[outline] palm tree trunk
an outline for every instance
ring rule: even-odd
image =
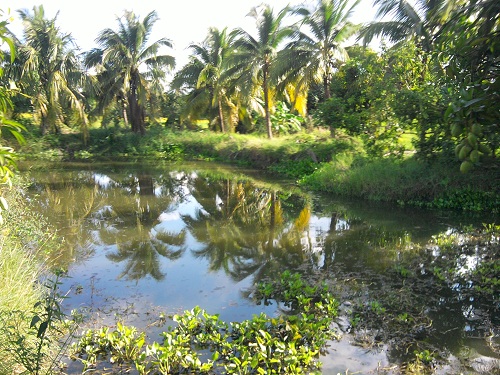
[[[129,122],[127,110],[127,106],[125,100],[123,100],[122,103],[122,114],[124,121],[125,126],[127,127],[129,126]]]
[[[134,133],[139,133],[144,136],[145,132],[145,128],[143,110],[139,104],[135,93],[132,93],[129,100],[130,108],[130,112],[131,128]]]
[[[330,85],[330,83],[327,75],[325,74],[323,78],[324,92],[324,99],[327,100],[331,98]]]
[[[139,104],[138,93],[138,83],[139,79],[136,75],[132,74],[130,81],[130,92],[128,97],[129,111],[132,128],[132,131],[135,133],[145,134],[144,113],[143,107]]]
[[[328,77],[328,73],[326,73],[323,75],[324,95],[324,100],[326,101],[330,99],[331,97],[330,85],[330,81]],[[330,124],[330,135],[332,138],[335,137],[336,133],[336,130],[334,125],[332,124]]]
[[[41,134],[43,135],[47,134],[48,126],[48,122],[47,117],[42,114],[41,117],[41,124],[40,122]]]
[[[264,65],[263,70],[263,81],[264,101],[266,126],[268,138],[271,139],[273,138],[272,131],[272,127],[270,115],[269,101],[268,76],[268,67]]]
[[[218,105],[219,117],[221,129],[221,132],[224,133],[226,132],[224,122],[224,120],[222,108],[222,103],[219,97],[218,100]]]

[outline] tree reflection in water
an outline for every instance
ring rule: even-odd
[[[204,248],[194,251],[195,256],[208,259],[210,270],[222,269],[236,281],[242,280],[250,275],[254,275],[254,283],[273,272],[298,267],[303,261],[302,234],[308,224],[310,216],[310,206],[306,203],[295,220],[284,212],[276,190],[258,188],[252,183],[226,179],[217,181],[211,181],[204,179],[197,179],[192,183],[195,188],[192,192],[196,199],[204,202],[204,210],[199,212],[196,218],[184,218],[190,231],[198,241],[205,244]],[[292,205],[292,198],[288,201]],[[212,197],[207,201],[206,197]]]
[[[155,280],[164,280],[165,274],[161,269],[159,259],[159,255],[171,260],[175,260],[180,258],[185,250],[185,247],[177,245],[183,243],[185,238],[185,233],[184,231],[177,235],[165,233],[159,233],[152,237],[149,232],[144,235],[142,239],[135,239],[129,242],[125,242],[117,244],[117,251],[106,255],[111,261],[119,263],[125,262],[125,266],[119,278],[125,277],[129,280],[138,280],[148,275],[152,276]]]
[[[149,174],[146,168],[128,170],[120,168],[95,171],[83,169],[34,174],[34,181],[29,191],[39,209],[59,231],[65,242],[56,259],[62,267],[69,268],[93,256],[96,251],[103,251],[107,260],[120,265],[119,279],[135,281],[138,286],[142,279],[180,284],[180,280],[168,280],[167,269],[173,262],[188,258],[206,266],[204,277],[211,273],[222,273],[234,284],[246,279],[251,287],[240,294],[251,302],[252,288],[259,281],[272,279],[286,270],[292,270],[308,277],[326,280],[336,287],[342,300],[358,303],[385,302],[388,315],[390,303],[394,319],[386,319],[366,329],[376,328],[405,314],[415,316],[425,310],[425,319],[433,319],[433,328],[426,331],[426,336],[440,347],[459,349],[466,329],[479,329],[466,312],[473,308],[476,314],[482,313],[475,303],[460,298],[459,293],[449,286],[430,287],[432,272],[414,276],[410,284],[408,276],[402,277],[396,267],[414,255],[413,242],[417,227],[429,228],[425,240],[445,230],[447,226],[430,222],[429,216],[422,216],[422,222],[415,222],[415,217],[402,211],[391,230],[386,224],[392,213],[380,208],[376,218],[335,202],[323,207],[305,193],[253,182],[225,174],[166,168]],[[403,356],[399,349],[407,336],[421,334],[408,330],[405,337],[400,332],[387,336],[388,356],[395,361]],[[397,311],[404,306],[408,311]]]
[[[346,219],[340,211],[332,214],[329,231],[324,233],[311,232],[310,224],[312,212],[310,198],[303,194],[284,194],[276,189],[260,187],[251,182],[230,178],[218,178],[193,172],[169,171],[153,175],[140,171],[102,173],[79,171],[66,174],[52,174],[44,185],[41,178],[32,187],[39,192],[41,208],[57,228],[64,228],[65,248],[60,261],[67,267],[75,259],[88,257],[91,253],[79,254],[74,251],[94,248],[90,244],[96,241],[114,250],[106,256],[113,262],[126,264],[120,277],[137,281],[148,275],[159,281],[166,276],[160,264],[161,257],[172,261],[181,258],[187,248],[186,239],[191,236],[199,245],[190,251],[196,257],[207,260],[210,271],[224,270],[236,282],[253,275],[254,283],[288,269],[311,268],[308,272],[331,269],[333,264],[349,267],[381,267],[379,256],[374,263],[373,249],[377,248],[377,242],[388,240],[381,231],[368,226],[354,217]],[[390,263],[394,257],[394,252],[390,254],[384,251],[379,254]],[[365,252],[353,251],[354,246],[366,248]],[[400,233],[392,235],[395,242],[402,237]],[[166,217],[175,217],[175,220],[162,220]]]
[[[120,187],[130,191],[130,195],[120,196],[122,201],[110,207],[121,207],[120,214],[116,213],[122,230],[110,230],[118,227],[108,228],[101,233],[105,234],[101,238],[106,239],[108,244],[115,244],[117,249],[105,256],[110,260],[117,263],[125,262],[125,266],[119,278],[124,277],[128,280],[139,280],[149,275],[154,279],[159,281],[165,279],[165,273],[161,270],[160,261],[160,256],[173,260],[179,259],[185,251],[184,243],[186,236],[185,230],[176,233],[153,230],[164,207],[171,203],[172,199],[169,195],[155,194],[155,183],[151,175],[140,174],[136,176],[129,176],[128,180],[120,183]],[[134,208],[132,212],[126,212],[129,208]],[[160,191],[168,191],[168,189],[160,189]]]

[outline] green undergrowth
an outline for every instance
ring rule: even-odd
[[[367,157],[361,142],[357,139],[340,134],[331,139],[329,132],[317,130],[276,137],[271,140],[259,135],[225,134],[208,131],[183,131],[167,129],[162,127],[151,127],[144,137],[119,128],[101,129],[91,129],[88,143],[84,146],[80,134],[39,135],[34,127],[27,136],[27,144],[18,150],[23,158],[30,159],[59,161],[120,159],[125,160],[146,159],[168,161],[195,160],[215,161],[254,168],[269,173],[294,179],[308,189],[345,196],[373,200],[379,200],[432,209],[448,209],[496,213],[500,211],[499,187],[500,167],[493,157],[465,174],[460,172],[458,161],[452,160],[422,161],[413,156],[405,159],[391,158],[371,158]]]
[[[225,322],[220,320],[218,315],[211,315],[198,306],[172,318],[175,325],[170,326],[163,334],[163,342],[146,343],[145,334],[138,332],[135,328],[118,324],[114,331],[106,327],[96,330],[87,330],[74,346],[73,358],[82,362],[84,371],[91,371],[97,369],[100,363],[106,362],[123,369],[131,368],[141,374],[163,373],[168,374],[200,373],[211,374],[217,373],[236,374],[292,374],[315,373],[320,367],[319,356],[327,341],[335,338],[335,333],[332,329],[333,320],[337,314],[338,304],[325,285],[311,285],[304,281],[300,275],[284,272],[277,282],[258,285],[254,297],[256,301],[267,302],[271,299],[288,307],[290,313],[275,317],[270,317],[262,313],[242,322]]]
[[[35,321],[34,316],[41,316],[40,303],[45,297],[45,288],[41,282],[49,272],[49,266],[42,261],[48,253],[54,249],[56,242],[54,235],[47,231],[46,221],[31,211],[28,203],[21,193],[22,181],[16,180],[12,189],[6,189],[4,195],[9,203],[9,207],[5,214],[5,222],[0,233],[0,374],[7,374],[26,373],[37,374],[42,372],[46,365],[45,356],[47,352],[45,347],[36,347],[39,326],[42,321]]]
[[[434,209],[453,209],[471,211],[487,211],[495,213],[500,212],[500,192],[498,184],[498,179],[500,170],[497,165],[493,163],[486,168],[478,168],[466,174],[460,172],[454,162],[439,162],[429,163],[413,158],[401,160],[397,159],[381,159],[371,160],[353,155],[344,154],[334,157],[332,162],[323,164],[320,168],[309,175],[303,177],[300,182],[302,186],[318,191],[330,192],[338,195],[372,200],[394,202],[400,204]]]
[[[311,173],[322,163],[330,161],[335,154],[346,152],[361,153],[360,143],[349,137],[333,139],[325,131],[306,132],[277,137],[271,140],[258,135],[225,134],[206,131],[176,131],[158,127],[151,127],[144,137],[121,129],[95,129],[91,130],[87,145],[84,145],[79,134],[65,134],[40,136],[36,134],[37,129],[30,129],[26,145],[19,149],[20,155],[26,159],[65,160],[75,160],[117,158],[141,158],[165,160],[210,160],[248,166],[294,178],[298,178]]]

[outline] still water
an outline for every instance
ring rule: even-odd
[[[413,244],[424,244],[434,236],[465,224],[477,225],[493,218],[440,211],[419,210],[369,202],[347,201],[302,191],[291,182],[262,177],[254,172],[210,163],[177,164],[125,163],[54,164],[22,167],[32,182],[25,195],[57,230],[62,245],[52,261],[68,271],[60,289],[69,296],[64,302],[67,309],[81,309],[89,314],[88,326],[114,325],[118,321],[135,325],[148,333],[149,339],[159,341],[160,317],[190,309],[197,305],[227,321],[241,321],[261,312],[277,316],[278,307],[258,305],[252,300],[252,289],[257,282],[272,278],[284,271],[289,270],[339,285],[338,291],[343,311],[348,310],[355,295],[380,293],[385,284],[384,277],[405,253],[412,250]],[[324,374],[387,371],[404,356],[396,345],[389,342],[371,346],[361,345],[347,332],[348,321],[340,314],[339,329],[345,333],[340,341],[333,341],[322,358]],[[446,306],[446,314],[431,312],[439,309],[429,305],[429,313],[437,330],[432,339],[453,358],[466,348],[483,358],[496,360],[495,354],[476,340],[481,332],[471,332],[471,324],[464,318],[463,305]]]

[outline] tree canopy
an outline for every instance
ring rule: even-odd
[[[101,91],[99,96],[101,108],[105,108],[115,101],[119,102],[123,110],[123,115],[126,123],[130,121],[132,132],[145,134],[145,107],[149,96],[153,95],[154,82],[165,78],[167,71],[175,67],[175,59],[172,55],[159,54],[162,47],[172,47],[172,41],[167,38],[162,38],[151,44],[147,44],[154,25],[159,19],[155,11],[150,12],[142,21],[132,12],[126,11],[123,17],[118,18],[118,31],[109,28],[102,31],[96,40],[99,47],[86,54],[85,65],[96,69]]]
[[[377,11],[375,21],[358,26],[351,22],[351,16],[360,3],[356,0],[319,0],[306,6],[277,9],[266,3],[251,9],[248,15],[255,21],[255,30],[233,29],[211,27],[204,41],[188,45],[191,54],[188,63],[171,76],[176,60],[164,50],[173,47],[173,41],[165,37],[149,44],[152,28],[160,20],[154,10],[141,20],[132,11],[126,11],[118,20],[118,29],[105,28],[96,38],[97,47],[80,55],[71,34],[65,34],[57,27],[57,16],[48,20],[42,6],[18,11],[24,23],[24,41],[17,41],[19,53],[11,63],[5,62],[6,80],[17,81],[20,88],[29,98],[43,133],[56,131],[77,114],[83,130],[88,128],[87,116],[113,118],[136,133],[145,134],[147,125],[160,123],[155,119],[179,118],[179,126],[207,121],[210,129],[219,129],[224,132],[261,130],[271,139],[287,123],[299,128],[306,123],[330,128],[334,137],[339,129],[360,138],[373,155],[402,155],[403,151],[398,142],[405,133],[415,133],[414,146],[418,156],[428,160],[441,156],[459,158],[463,172],[480,165],[482,160],[495,155],[499,143],[498,128],[498,50],[499,6],[495,0],[457,0],[417,1],[373,0]],[[368,42],[381,37],[381,48],[373,51],[362,46],[347,46],[354,40]]]

